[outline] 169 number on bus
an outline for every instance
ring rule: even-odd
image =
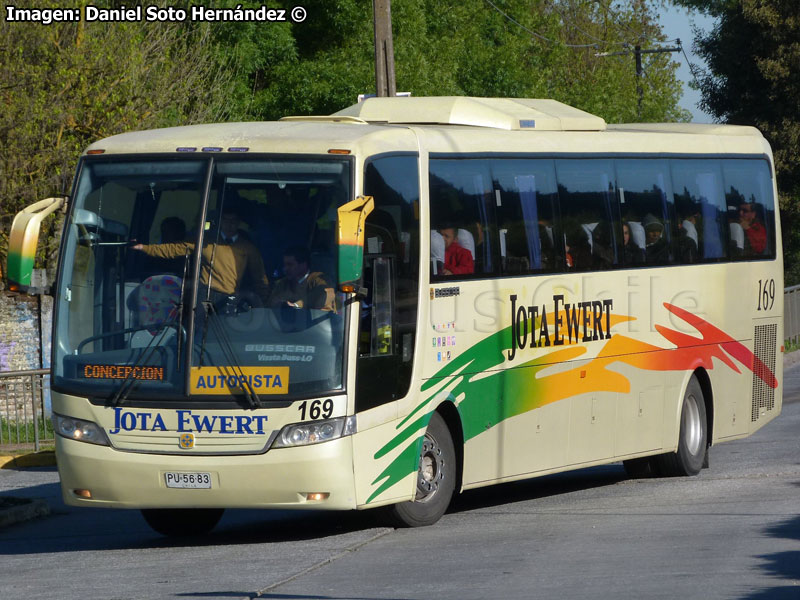
[[[775,279],[769,279],[767,280],[759,280],[759,294],[758,292],[757,311],[770,310],[774,307],[776,289]]]
[[[302,402],[298,407],[301,413],[301,419],[305,420],[307,416],[312,420],[323,418],[327,419],[332,415],[334,407],[334,403],[332,399],[326,399],[324,402],[320,400],[313,400],[310,404],[306,401]]]

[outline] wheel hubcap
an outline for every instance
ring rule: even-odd
[[[444,463],[442,450],[433,438],[426,434],[423,443],[420,458],[417,485],[417,491],[415,499],[418,502],[424,502],[429,500],[437,493],[444,476]]]
[[[702,437],[702,425],[700,421],[700,415],[697,400],[693,395],[689,395],[686,399],[684,410],[683,424],[687,449],[692,455],[696,455],[701,451]]]

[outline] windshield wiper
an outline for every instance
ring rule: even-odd
[[[188,266],[189,258],[191,254],[191,250],[187,248],[184,255],[183,274],[181,281],[181,289],[178,304],[178,313],[177,318],[179,325],[183,323],[184,297],[186,284],[186,280],[188,272]],[[181,365],[182,337],[179,330],[178,332],[176,365]]]
[[[211,301],[204,301],[202,304],[205,314],[205,320],[202,339],[199,354],[199,366],[202,366],[204,347],[205,349],[206,336],[209,323],[211,323],[215,335],[219,341],[224,354],[224,358],[233,370],[242,388],[251,408],[261,408],[261,402],[250,382],[244,374],[243,370],[237,359],[236,354],[229,337],[223,326],[218,321],[219,314]]]
[[[251,408],[261,408],[261,403],[258,396],[245,376],[242,368],[239,363],[227,332],[217,320],[219,315],[211,299],[211,282],[213,274],[217,248],[221,231],[220,223],[218,224],[209,262],[209,270],[207,283],[206,300],[201,302],[205,315],[205,319],[199,355],[199,366],[202,366],[203,356],[209,324],[211,322],[214,333],[219,341],[228,364],[233,368]],[[221,218],[224,209],[220,206],[219,217]],[[224,198],[224,187],[220,193]]]

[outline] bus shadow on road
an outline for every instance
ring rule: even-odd
[[[174,538],[164,537],[150,529],[138,510],[126,510],[74,507],[63,504],[59,482],[5,490],[0,494],[11,497],[43,499],[50,508],[49,516],[32,520],[23,520],[0,528],[0,555],[38,554],[56,552],[75,552],[99,550],[134,549],[296,542],[366,531],[381,526],[380,518],[371,511],[318,511],[238,509],[226,511],[217,527],[209,534]]]
[[[501,484],[484,488],[468,490],[455,499],[449,513],[458,513],[472,510],[502,506],[515,503],[534,500],[613,485],[630,478],[625,472],[621,465],[616,464],[588,468]]]
[[[351,511],[339,512],[258,510],[250,509],[228,510],[216,528],[210,533],[180,537],[164,537],[150,529],[138,510],[117,510],[68,507],[59,500],[47,498],[52,513],[47,518],[21,523],[0,529],[0,555],[11,555],[108,550],[132,550],[165,548],[230,546],[298,542],[321,539],[367,531],[381,526],[379,520],[368,513]]]
[[[389,527],[382,510],[351,511],[303,511],[240,509],[228,510],[216,528],[208,534],[183,537],[164,537],[150,530],[138,510],[107,510],[69,507],[63,504],[57,489],[58,483],[26,489],[22,495],[46,498],[51,507],[51,517],[34,522],[24,523],[0,531],[0,554],[36,554],[53,552],[122,549],[201,547],[301,542],[377,530]],[[458,513],[485,508],[496,507],[613,485],[628,478],[620,465],[607,465],[504,484],[465,492],[455,500],[450,513]]]
[[[292,542],[323,539],[329,537],[369,530],[383,526],[380,516],[368,511],[322,511],[232,510],[227,512],[218,526],[208,537],[209,544],[235,544]]]

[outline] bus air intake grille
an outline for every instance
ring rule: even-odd
[[[754,337],[754,354],[770,372],[775,373],[776,358],[777,324],[755,326]],[[756,366],[753,373],[752,400],[752,413],[751,418],[752,422],[756,422],[764,412],[772,410],[775,404],[775,390],[765,382],[769,377],[762,378],[758,371],[760,367]]]

